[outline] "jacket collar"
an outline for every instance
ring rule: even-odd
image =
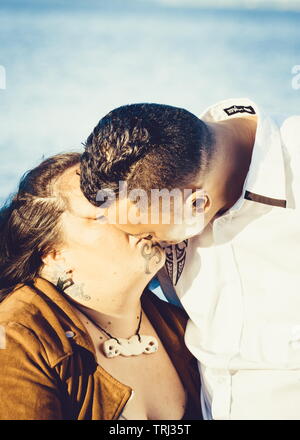
[[[73,353],[70,347],[70,342],[72,347],[72,341],[78,345],[90,351],[96,357],[93,343],[90,337],[71,304],[71,300],[58,290],[56,288],[52,283],[41,277],[36,277],[31,287],[35,290],[39,298],[51,303],[51,308],[55,307],[55,313],[64,331],[64,335],[60,335],[61,351],[60,353],[53,353],[51,357],[51,350],[49,350],[50,353],[49,360],[53,367],[65,357]],[[43,341],[50,346],[51,342],[47,341]]]
[[[51,303],[50,308],[54,311],[55,317],[59,322],[60,326],[57,326],[56,332],[62,328],[61,332],[58,336],[60,340],[61,350],[57,353],[57,343],[52,348],[52,342],[48,336],[42,341],[47,353],[50,364],[52,368],[66,357],[72,355],[72,342],[91,352],[96,360],[96,355],[93,343],[87,331],[71,305],[71,299],[56,289],[52,283],[41,277],[36,277],[31,287],[35,292],[37,296],[34,300],[37,306],[37,302],[41,300]],[[172,313],[172,305],[165,307],[161,304],[161,300],[152,292],[146,287],[141,297],[141,303],[144,311],[155,329],[167,348],[170,356],[182,358],[182,351],[176,336],[171,337],[168,321],[165,309]],[[186,349],[185,357],[188,362],[194,356]]]
[[[256,202],[274,206],[286,207],[286,182],[284,162],[281,140],[280,131],[273,121],[262,112],[259,109],[256,104],[247,98],[239,98],[225,100],[213,105],[203,112],[200,118],[208,122],[214,122],[250,114],[257,114],[257,129],[250,167],[245,181],[243,191],[241,196],[235,204],[229,211],[238,210],[246,199]]]

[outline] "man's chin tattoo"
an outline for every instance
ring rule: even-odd
[[[145,260],[145,271],[146,275],[151,273],[150,268],[150,263],[153,258],[157,257],[156,264],[160,263],[162,259],[162,254],[159,250],[159,245],[153,245],[150,243],[144,243],[144,244],[141,250],[142,255]]]

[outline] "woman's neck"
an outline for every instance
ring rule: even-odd
[[[82,314],[83,322],[85,318],[103,329],[113,337],[122,338],[128,338],[132,336],[136,333],[139,324],[141,312],[141,304],[140,295],[134,300],[129,301],[120,306],[114,307],[114,299],[112,298],[112,303],[106,311],[100,306],[96,308],[92,308],[81,304],[76,304],[75,309],[79,311]]]
[[[84,280],[71,273],[67,277],[65,271],[58,272],[57,266],[54,271],[53,268],[44,268],[40,275],[64,291],[70,298],[75,311],[77,310],[89,320],[101,327],[113,336],[123,338],[127,338],[135,334],[138,326],[141,310],[141,296],[145,287],[145,281],[135,280],[128,286],[115,286],[110,285],[104,286],[97,280]]]

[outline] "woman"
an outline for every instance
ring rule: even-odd
[[[101,224],[97,219],[96,208],[88,202],[80,191],[79,176],[80,153],[56,155],[46,160],[23,177],[17,195],[1,210],[0,223],[0,292],[2,299],[0,306],[0,322],[2,333],[0,355],[0,419],[135,419],[188,419],[201,418],[197,362],[184,346],[184,333],[187,317],[183,311],[159,299],[145,287],[164,263],[164,251],[156,244],[134,238],[108,224]],[[148,271],[144,270],[144,254],[145,246],[155,258],[148,260]]]

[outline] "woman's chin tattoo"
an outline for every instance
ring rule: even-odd
[[[162,254],[159,249],[159,245],[149,243],[145,243],[142,247],[141,251],[142,255],[145,260],[145,271],[146,275],[151,273],[150,268],[150,263],[153,258],[157,257],[156,264],[160,263],[162,259]]]

